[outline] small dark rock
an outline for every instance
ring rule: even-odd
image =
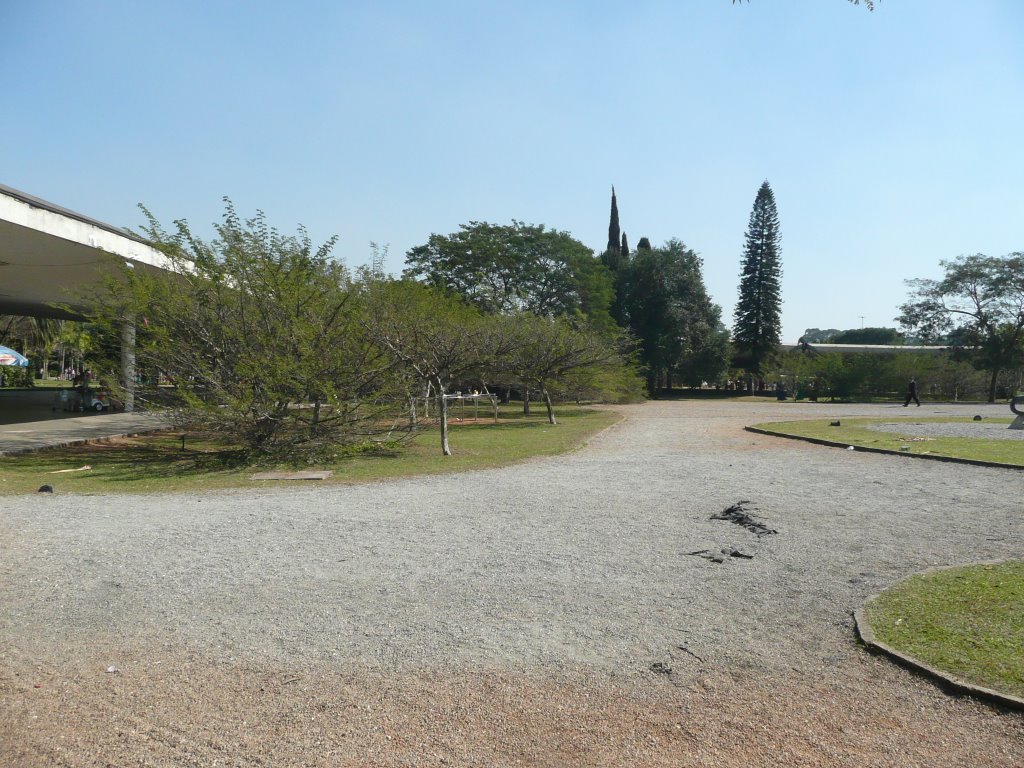
[[[980,415],[976,415],[973,417],[973,421],[982,421],[982,418],[984,418]]]
[[[830,422],[829,426],[836,427],[837,427],[841,426],[841,422],[838,420],[836,421]]]
[[[52,485],[44,484],[38,490],[39,493],[53,493],[54,489]]]
[[[650,665],[649,670],[657,674],[671,675],[673,670],[669,665],[662,662],[656,662]]]

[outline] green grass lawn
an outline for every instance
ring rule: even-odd
[[[2,387],[1,389],[5,389],[27,391],[32,391],[32,389],[51,389],[70,388],[73,386],[71,381],[60,379],[34,379],[32,387],[17,386],[11,387]]]
[[[44,484],[51,484],[58,493],[162,492],[211,490],[272,485],[295,481],[253,481],[250,476],[269,467],[233,466],[225,458],[231,454],[232,446],[208,437],[187,434],[183,451],[180,432],[169,432],[6,457],[0,462],[0,495],[35,492]],[[335,475],[319,484],[350,484],[404,476],[463,471],[503,466],[534,457],[555,455],[573,449],[622,417],[612,411],[569,406],[556,408],[557,426],[548,425],[543,407],[534,409],[534,416],[523,417],[520,406],[502,407],[499,424],[485,421],[488,409],[480,408],[480,423],[459,423],[457,408],[451,417],[449,439],[454,456],[441,456],[439,432],[436,427],[427,428],[398,449],[359,454],[304,468],[333,471]],[[88,470],[63,472],[86,466]],[[473,416],[467,407],[467,419]]]
[[[793,436],[824,440],[849,445],[905,452],[1002,463],[1011,465],[1024,466],[1024,440],[1002,440],[978,438],[939,437],[915,438],[910,425],[905,433],[876,431],[867,428],[868,424],[897,423],[905,419],[891,418],[843,418],[839,427],[830,426],[830,420],[809,420],[765,423],[754,425],[758,429]],[[905,420],[909,423],[948,423],[971,422],[971,418],[932,417]],[[1011,418],[986,418],[986,423],[1010,424]]]
[[[1011,561],[996,565],[978,565],[939,571],[913,577],[888,590],[867,606],[866,614],[877,639],[906,654],[972,683],[1020,697],[1024,695],[1024,561]]]

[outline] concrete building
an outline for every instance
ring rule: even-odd
[[[126,231],[0,184],[0,314],[77,319],[82,319],[83,297],[91,286],[99,286],[102,276],[124,264],[146,268],[167,268],[169,264],[165,256],[142,239]],[[127,391],[125,410],[134,408],[134,322],[127,321],[122,334],[121,376]]]

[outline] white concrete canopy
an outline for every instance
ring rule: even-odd
[[[82,292],[92,285],[97,285],[105,271],[123,262],[160,268],[168,266],[165,256],[140,238],[124,230],[63,208],[0,184],[0,314],[76,318]],[[55,304],[68,306],[71,311],[56,308]]]

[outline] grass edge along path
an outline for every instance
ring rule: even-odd
[[[223,448],[186,433],[186,450],[181,451],[181,432],[170,431],[3,457],[0,461],[0,497],[35,492],[44,484],[52,485],[55,492],[80,494],[200,492],[294,485],[295,481],[266,481],[250,479],[255,472],[282,467],[252,466],[225,467],[215,454]],[[599,433],[621,421],[623,416],[612,408],[564,407],[558,410],[559,425],[549,426],[545,415],[525,417],[509,409],[498,424],[481,419],[479,423],[461,423],[453,418],[450,435],[454,456],[441,456],[437,426],[425,428],[399,450],[343,456],[300,468],[334,472],[328,480],[310,481],[323,485],[346,485],[421,475],[441,474],[503,467],[532,459],[568,453],[582,446]]]
[[[855,614],[858,633],[866,645],[893,657],[902,664],[937,679],[948,687],[1019,710],[1024,710],[1024,654],[1020,653],[1024,630],[1024,560],[1006,560],[928,569],[895,584],[881,593],[871,596]]]
[[[1014,469],[1024,469],[1024,441],[1017,441],[962,437],[907,437],[905,433],[884,432],[868,429],[867,424],[907,422],[908,426],[917,423],[969,423],[971,418],[930,417],[918,419],[891,418],[856,418],[840,419],[840,426],[831,426],[830,419],[814,419],[760,423],[745,427],[747,431],[772,436],[797,439],[825,446],[844,448],[851,446],[856,450],[898,455],[907,457],[947,461]],[[1013,419],[989,418],[985,422],[1009,425]]]

